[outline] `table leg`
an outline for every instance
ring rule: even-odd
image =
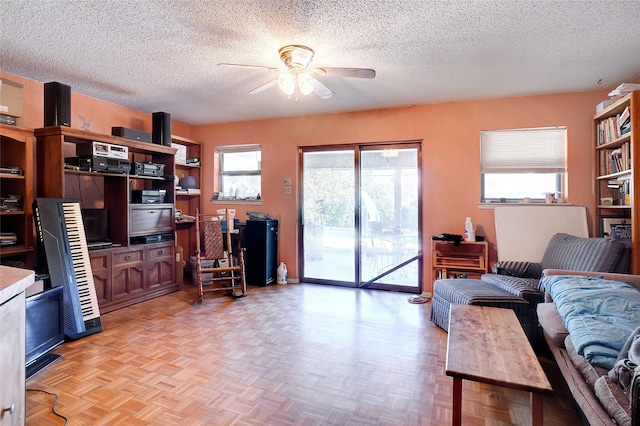
[[[453,409],[452,426],[461,426],[462,423],[461,418],[462,389],[462,379],[454,376],[453,381]]]
[[[531,395],[532,424],[532,426],[543,426],[543,395],[541,394],[532,392]]]

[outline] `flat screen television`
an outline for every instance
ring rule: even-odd
[[[57,286],[26,298],[26,328],[25,332],[26,338],[26,379],[30,378],[59,359],[60,355],[49,353],[55,348],[64,342],[63,297],[63,286]]]
[[[102,209],[84,208],[81,211],[84,227],[86,239],[88,243],[109,241],[109,235],[110,231],[109,226],[109,208]]]

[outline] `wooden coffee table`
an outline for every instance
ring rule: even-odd
[[[543,394],[550,394],[553,390],[514,312],[508,309],[469,305],[452,304],[450,308],[447,355],[445,371],[447,375],[453,377],[453,425],[461,425],[462,381],[464,379],[531,392],[532,425],[539,426],[543,424]]]

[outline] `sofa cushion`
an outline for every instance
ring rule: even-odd
[[[616,422],[619,426],[631,426],[631,408],[627,397],[618,386],[611,381],[608,376],[602,376],[595,382],[595,394],[598,399],[607,412]]]
[[[493,274],[483,274],[480,279],[485,282],[493,285],[513,295],[524,299],[531,304],[532,307],[543,300],[543,294],[538,291],[539,279],[529,278],[523,278],[505,275]]]
[[[590,271],[611,272],[618,271],[620,267],[618,263],[623,256],[624,258],[625,244],[621,241],[612,239],[596,238],[586,238],[576,237],[568,234],[558,233],[552,237],[544,254],[541,262],[543,269],[556,269]]]
[[[537,315],[539,323],[545,332],[554,342],[554,343],[560,347],[565,347],[564,341],[569,334],[557,310],[555,303],[541,303],[537,305]]]
[[[524,278],[534,278],[539,279],[542,274],[541,264],[536,262],[514,261],[498,261],[492,268],[492,272],[501,275],[506,275]]]

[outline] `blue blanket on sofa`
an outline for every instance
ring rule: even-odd
[[[610,369],[614,366],[616,358],[630,334],[640,325],[640,290],[632,284],[623,282],[571,275],[560,275],[543,277],[544,287],[553,299],[578,353],[590,363]]]

